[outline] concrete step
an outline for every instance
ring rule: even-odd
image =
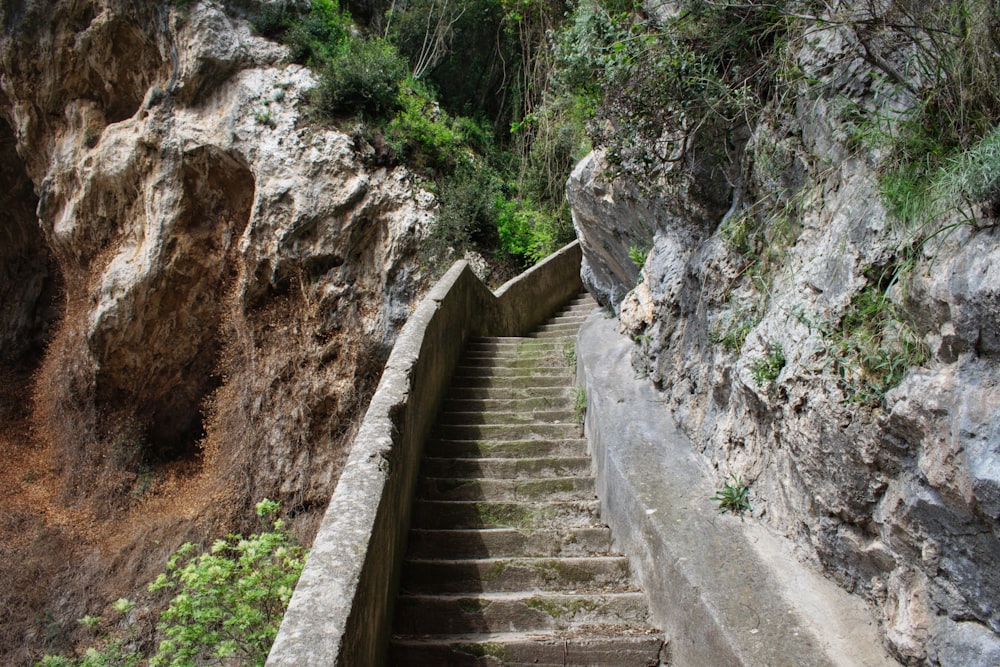
[[[412,529],[409,534],[408,557],[412,559],[435,559],[510,558],[568,556],[598,556],[612,553],[610,529],[605,526],[594,527],[547,529],[526,532],[509,528],[483,529],[450,529],[444,530]]]
[[[434,437],[444,440],[519,441],[546,439],[570,439],[581,438],[583,434],[582,425],[574,422],[566,423],[540,423],[490,424],[439,424],[434,431]]]
[[[416,528],[433,529],[506,528],[527,530],[586,527],[601,526],[599,500],[574,500],[543,502],[490,501],[486,500],[420,500],[414,501],[412,512],[411,525]]]
[[[575,377],[574,370],[564,363],[560,363],[556,365],[539,365],[535,364],[520,366],[467,365],[461,365],[456,369],[455,378],[481,378],[485,377],[498,378],[519,378],[517,379],[544,377],[556,377],[564,379],[571,386]]]
[[[438,458],[450,457],[463,459],[472,458],[525,458],[530,459],[560,457],[578,457],[585,456],[587,452],[587,440],[576,437],[554,439],[488,440],[467,440],[436,438],[427,443],[426,448],[427,455]]]
[[[626,592],[636,591],[631,582],[628,560],[622,556],[600,556],[596,557],[500,559],[426,560],[404,560],[401,590],[406,594],[441,594],[531,591],[572,591],[577,593]]]
[[[554,321],[548,324],[543,325],[537,328],[532,334],[559,332],[565,336],[574,336],[582,323],[586,318],[582,317],[580,318],[568,318],[570,321]]]
[[[574,629],[581,631],[604,626],[628,626],[638,628],[648,627],[648,607],[643,593],[580,594],[519,592],[471,595],[403,595],[397,602],[395,622],[396,633],[405,635],[556,631]]]
[[[572,388],[565,386],[555,386],[553,387],[452,387],[448,393],[447,399],[525,399],[550,398],[572,396]]]
[[[575,411],[564,405],[561,409],[540,410],[528,411],[510,410],[506,411],[496,409],[492,410],[466,411],[443,411],[439,418],[439,424],[446,425],[474,425],[497,424],[548,423],[552,424],[565,423],[578,423]]]
[[[516,412],[520,414],[531,414],[536,412],[563,409],[572,402],[572,393],[568,389],[564,393],[551,396],[545,396],[529,398],[487,398],[483,399],[471,398],[448,398],[443,405],[443,414],[454,412],[470,413],[475,412]]]
[[[467,376],[455,376],[452,380],[452,388],[490,388],[523,389],[532,390],[540,388],[563,387],[572,386],[572,375],[565,371],[561,371],[559,375],[553,377],[544,375],[520,377],[486,376],[479,375]]]
[[[575,335],[578,328],[574,328],[571,330],[559,330],[537,331],[528,335],[528,338],[539,340],[554,340],[559,341],[568,340],[572,340]]]
[[[557,345],[549,345],[543,348],[520,349],[516,346],[497,347],[486,349],[467,349],[462,354],[460,361],[464,362],[487,363],[502,365],[512,365],[523,366],[527,364],[565,361],[567,352],[572,344],[565,341]]]
[[[426,500],[481,500],[523,502],[537,501],[542,498],[555,501],[582,500],[590,500],[595,498],[593,477],[559,477],[554,478],[522,480],[492,479],[432,478],[423,478],[418,482],[417,497]]]
[[[550,456],[530,458],[467,458],[433,457],[427,456],[422,460],[421,473],[429,477],[443,477],[507,479],[524,479],[541,477],[590,476],[592,467],[592,462],[589,456],[578,456],[568,457]]]
[[[401,636],[394,638],[390,646],[389,664],[401,667],[482,667],[502,665],[510,667],[555,667],[578,666],[601,667],[654,667],[660,664],[660,653],[664,643],[660,635],[650,632],[628,634],[627,630],[611,628],[604,630],[597,628],[584,632],[569,631],[539,635],[529,633],[505,633],[441,636],[429,638]]]

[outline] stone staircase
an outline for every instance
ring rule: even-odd
[[[601,521],[587,447],[574,407],[573,335],[595,304],[587,295],[578,298],[529,337],[475,339],[468,344],[432,439],[428,442],[415,501],[388,663],[395,666],[498,665],[659,665],[663,639],[650,625],[647,601],[633,583],[627,558],[612,551],[610,531]]]

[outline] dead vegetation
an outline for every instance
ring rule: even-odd
[[[149,616],[150,640],[156,611],[144,586],[161,571],[167,558],[183,541],[208,541],[225,534],[252,529],[255,502],[266,496],[281,501],[298,539],[310,544],[346,456],[346,447],[379,380],[388,350],[379,338],[360,331],[361,317],[340,318],[336,327],[329,326],[329,313],[307,297],[309,285],[298,285],[246,312],[233,291],[226,300],[218,335],[224,343],[216,371],[220,385],[203,404],[204,436],[191,456],[165,459],[148,455],[142,423],[123,406],[113,412],[95,407],[92,380],[94,374],[82,329],[87,314],[80,304],[71,303],[41,363],[3,369],[0,409],[0,579],[8,583],[0,593],[0,652],[6,665],[30,665],[46,653],[69,652],[91,640],[94,633],[76,622],[85,615],[113,618],[109,605],[122,596],[138,601],[137,612]]]

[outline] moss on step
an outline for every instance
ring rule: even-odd
[[[470,614],[479,613],[485,610],[492,604],[490,601],[479,598],[461,598],[457,603],[460,609],[465,613]]]
[[[533,527],[535,521],[535,512],[530,508],[511,504],[497,503],[477,503],[476,509],[479,520],[485,526],[506,526],[525,529]]]
[[[497,642],[488,642],[479,644],[459,644],[453,645],[452,651],[473,656],[477,658],[491,657],[496,658],[502,661],[506,661],[509,657],[507,648],[504,644]]]
[[[591,612],[598,608],[599,604],[594,599],[556,599],[549,597],[531,597],[524,602],[525,606],[542,612],[554,619],[573,616],[581,612]]]
[[[544,581],[549,583],[558,581],[563,582],[584,583],[594,580],[594,572],[582,567],[574,565],[558,560],[544,560],[529,564],[529,566],[537,571]]]
[[[489,569],[481,574],[481,580],[485,582],[495,581],[496,580],[503,576],[507,569],[511,566],[512,562],[508,560],[501,560],[492,564]]]
[[[516,485],[514,490],[516,497],[536,500],[546,495],[558,493],[570,493],[576,490],[576,485],[574,479],[562,478],[557,479],[533,480],[521,482]]]

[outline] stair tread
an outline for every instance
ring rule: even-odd
[[[628,559],[613,550],[610,530],[601,520],[588,446],[573,406],[574,369],[570,364],[573,337],[597,304],[587,295],[580,295],[526,337],[473,337],[463,352],[432,434],[427,442],[415,493],[389,662],[400,665],[658,665],[663,638],[650,627],[648,605],[634,583]]]

